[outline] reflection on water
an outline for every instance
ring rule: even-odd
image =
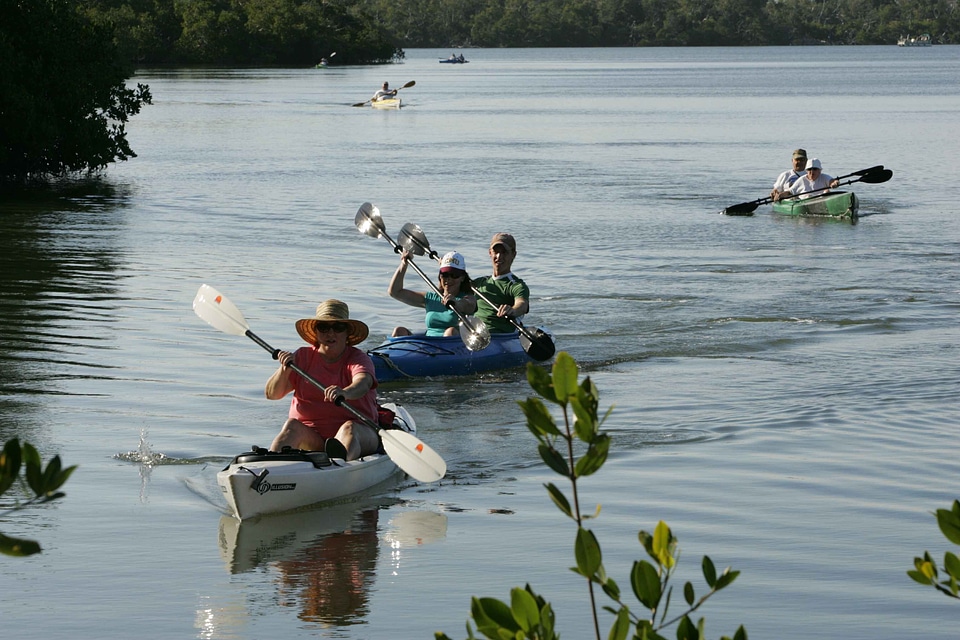
[[[56,381],[101,374],[91,369],[103,369],[102,363],[89,361],[84,352],[89,348],[109,348],[111,312],[115,296],[119,256],[116,246],[117,230],[123,226],[122,215],[129,194],[101,180],[68,181],[49,189],[8,192],[0,202],[0,397],[0,439],[16,435],[32,441],[41,441],[45,434],[35,433],[29,422],[33,403],[27,399],[34,394],[70,393]]]
[[[218,537],[221,556],[231,574],[240,574],[262,568],[277,572],[277,602],[283,606],[296,608],[300,619],[325,626],[341,626],[362,623],[368,614],[370,593],[376,573],[381,543],[389,547],[391,572],[395,575],[402,569],[404,550],[445,539],[448,522],[444,514],[429,511],[411,510],[399,511],[383,527],[380,522],[381,510],[389,509],[381,503],[365,506],[352,502],[301,512],[270,516],[243,522],[227,515],[220,519]]]

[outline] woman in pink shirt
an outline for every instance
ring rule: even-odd
[[[367,325],[361,321],[350,319],[348,305],[338,300],[329,299],[319,304],[315,317],[298,320],[296,326],[298,333],[310,346],[301,347],[292,353],[284,351],[278,352],[279,368],[264,385],[267,399],[279,400],[292,391],[293,395],[287,420],[271,445],[271,451],[279,451],[284,447],[307,450],[325,450],[333,456],[352,460],[376,452],[379,447],[379,436],[373,428],[355,419],[353,414],[337,402],[347,402],[376,425],[378,414],[374,363],[367,354],[354,346],[365,340],[369,333]],[[288,366],[291,362],[327,388],[322,391]]]

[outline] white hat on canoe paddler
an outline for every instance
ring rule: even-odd
[[[816,158],[812,158],[807,161],[805,168],[805,170],[816,169],[822,169],[820,160]]]
[[[339,328],[346,328],[348,345],[356,345],[365,340],[369,334],[369,327],[361,321],[349,318],[349,309],[347,303],[334,299],[329,299],[317,305],[316,317],[301,319],[296,322],[296,329],[300,336],[308,343],[312,345],[317,345],[317,324],[322,323],[326,325],[332,325],[335,331]]]
[[[466,272],[465,258],[460,253],[456,252],[450,252],[441,257],[439,273],[447,273],[452,272],[457,273]]]

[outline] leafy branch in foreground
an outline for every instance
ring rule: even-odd
[[[17,482],[29,496],[30,492],[34,496],[24,502],[16,501],[14,506],[0,513],[0,517],[8,515],[12,512],[36,504],[40,504],[61,498],[65,495],[59,489],[76,469],[76,465],[63,469],[59,455],[54,456],[44,468],[39,453],[31,444],[25,443],[21,446],[18,439],[14,438],[6,443],[0,454],[0,497]],[[34,540],[9,537],[0,532],[0,553],[13,556],[25,556],[41,553],[41,546]]]
[[[912,579],[920,584],[932,586],[937,590],[949,597],[960,600],[960,588],[957,583],[960,579],[960,560],[957,555],[949,551],[945,552],[943,566],[938,572],[938,569],[929,552],[925,551],[923,557],[914,557],[914,569],[906,572]],[[960,546],[960,501],[955,500],[951,509],[938,509],[935,513],[940,530],[949,541]],[[940,581],[939,571],[945,573],[944,579]]]
[[[588,376],[578,385],[578,367],[570,355],[561,351],[557,356],[551,373],[535,365],[528,365],[527,376],[530,386],[541,398],[559,406],[563,416],[563,428],[558,427],[543,401],[536,397],[519,403],[527,419],[527,426],[537,439],[540,456],[548,467],[570,481],[572,502],[553,482],[545,485],[549,496],[561,512],[577,524],[574,548],[576,566],[571,570],[587,580],[595,637],[602,638],[594,585],[598,585],[614,605],[602,607],[615,617],[607,637],[611,640],[625,640],[633,629],[632,638],[639,640],[666,640],[660,633],[675,624],[677,640],[704,640],[705,619],[693,622],[689,616],[715,593],[730,585],[740,573],[727,568],[718,574],[711,559],[704,555],[701,566],[708,591],[698,598],[693,584],[687,581],[682,588],[687,610],[669,619],[668,612],[673,589],[671,581],[677,568],[679,550],[677,540],[665,522],[659,521],[652,534],[641,530],[638,535],[640,543],[652,561],[635,560],[630,572],[630,587],[644,614],[635,613],[623,600],[620,588],[603,567],[600,544],[592,531],[584,527],[585,520],[598,516],[581,513],[577,479],[596,473],[606,462],[612,439],[599,429],[612,410],[608,409],[602,418],[598,418],[599,392]],[[472,598],[471,615],[479,633],[487,639],[554,640],[558,638],[553,607],[528,585],[511,589],[509,603],[492,598]],[[747,640],[746,630],[741,625],[733,636],[734,640]],[[467,630],[468,640],[477,640],[469,620]],[[435,640],[451,640],[445,633],[436,632]],[[578,458],[575,450],[583,450],[583,444],[586,448]]]

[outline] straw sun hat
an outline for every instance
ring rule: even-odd
[[[317,306],[316,317],[301,319],[296,322],[296,329],[300,336],[308,343],[312,345],[317,345],[317,338],[316,323],[321,322],[327,323],[340,322],[348,325],[347,340],[348,345],[355,345],[365,340],[369,334],[369,327],[361,321],[349,318],[349,309],[347,303],[334,299],[328,299]]]

